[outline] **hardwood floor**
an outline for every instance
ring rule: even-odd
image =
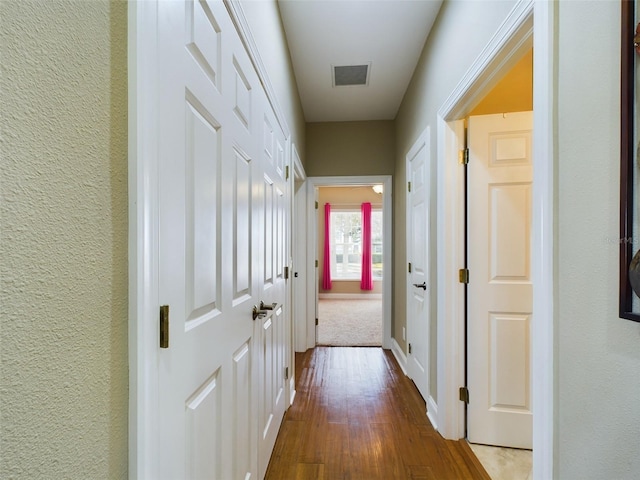
[[[399,479],[443,480],[490,479],[465,441],[446,441],[433,429],[426,416],[425,403],[412,382],[403,374],[392,353],[378,348],[318,347],[301,354],[296,353],[297,393],[294,403],[285,415],[265,478],[269,480]]]

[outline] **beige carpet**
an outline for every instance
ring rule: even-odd
[[[382,299],[353,299],[345,300],[321,299],[318,305],[318,345],[337,346],[382,346]]]

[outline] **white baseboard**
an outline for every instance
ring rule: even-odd
[[[438,430],[437,421],[438,416],[437,415],[437,405],[435,401],[430,394],[427,401],[427,416],[434,429],[437,431]]]
[[[329,299],[342,299],[340,300],[355,299],[361,300],[368,299],[382,299],[382,294],[370,294],[348,293],[344,294],[338,293],[318,293],[318,300]]]
[[[406,356],[397,342],[394,337],[392,340],[392,346],[391,350],[399,365],[406,377],[407,373],[406,366],[407,360]]]
[[[294,401],[295,395],[296,397],[295,380],[293,375],[289,382],[290,396],[289,401],[289,405],[292,405]]]
[[[405,375],[407,375],[406,365],[407,363],[407,358],[405,354],[395,339],[396,338],[392,338],[392,346],[391,350],[399,365]],[[433,427],[436,431],[438,430],[437,423],[437,405],[435,400],[430,394],[426,402],[427,410],[426,414],[429,420]]]

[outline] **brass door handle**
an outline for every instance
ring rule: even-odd
[[[252,311],[252,317],[254,321],[259,318],[263,318],[268,314],[268,310],[259,310],[257,306],[255,305],[254,304]]]
[[[276,308],[277,307],[277,303],[267,304],[265,304],[262,300],[260,303],[260,310],[272,310]]]
[[[425,290],[425,292],[427,288],[426,283],[426,282],[421,283],[423,284],[413,284],[413,286],[417,288],[421,288]]]

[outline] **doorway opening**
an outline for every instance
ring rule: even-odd
[[[531,334],[531,325],[535,317],[532,304],[531,247],[531,196],[532,190],[533,52],[530,48],[465,118],[465,138],[468,163],[464,166],[466,206],[465,238],[466,266],[475,281],[466,284],[466,384],[475,401],[466,406],[466,433],[472,449],[493,478],[527,477],[532,471]]]
[[[306,349],[319,345],[342,346],[379,346],[390,349],[391,341],[391,274],[392,270],[391,249],[391,191],[392,185],[391,176],[363,176],[359,177],[311,177],[307,179],[307,192],[308,216],[307,233],[310,271],[316,274],[309,276],[307,295],[308,302],[315,306],[314,315],[301,326],[308,334]]]
[[[317,254],[319,261],[317,346],[382,346],[383,238],[382,185],[375,184],[352,186],[322,186],[317,189],[318,201]]]

